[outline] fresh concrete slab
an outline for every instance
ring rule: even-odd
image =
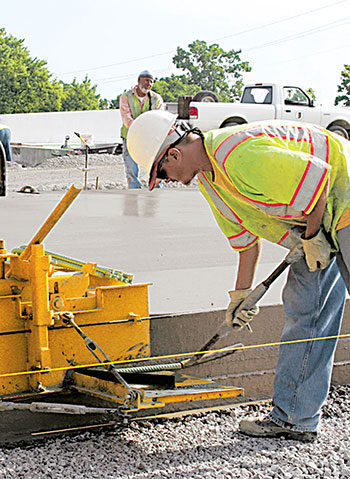
[[[209,206],[197,190],[175,189],[158,189],[151,193],[146,190],[90,191],[81,193],[43,243],[47,250],[110,267],[134,274],[135,281],[154,283],[150,289],[150,308],[152,313],[215,310],[225,308],[228,300],[227,291],[234,287],[238,258],[217,226]],[[0,218],[2,226],[1,238],[5,239],[8,251],[29,241],[64,195],[50,192],[38,195],[12,193],[1,199]],[[257,273],[257,282],[263,280],[285,256],[287,250],[264,241],[261,260]],[[285,278],[285,274],[271,288],[260,304],[275,304],[281,302],[281,291]]]
[[[47,250],[105,266],[109,266],[134,274],[135,283],[153,283],[150,289],[150,313],[170,313],[193,312],[189,314],[154,319],[151,326],[152,356],[197,351],[212,335],[224,318],[224,310],[228,301],[227,291],[233,287],[237,268],[238,254],[232,251],[226,239],[217,226],[206,202],[198,191],[181,189],[160,189],[151,193],[145,190],[134,191],[120,190],[111,192],[97,191],[82,192],[48,236],[44,243]],[[191,368],[190,373],[217,378],[220,383],[231,384],[245,388],[247,398],[272,397],[274,371],[279,347],[275,346],[248,350],[207,365]],[[8,250],[28,243],[63,196],[60,192],[35,195],[11,193],[7,198],[0,198],[1,238],[5,239]],[[218,348],[241,341],[246,345],[273,343],[279,341],[283,323],[283,309],[281,305],[281,295],[286,273],[272,285],[260,304],[264,306],[253,326],[254,334],[244,331],[238,335],[231,334],[218,343]],[[257,273],[257,283],[266,278],[283,259],[287,251],[282,248],[264,241],[261,259]],[[349,338],[339,340],[333,378],[336,383],[348,383],[350,363],[348,358]],[[349,334],[349,303],[342,326],[342,334]]]

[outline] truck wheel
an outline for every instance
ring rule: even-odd
[[[347,130],[343,127],[339,125],[333,125],[329,127],[328,130],[334,132],[343,137],[347,139],[349,139],[349,136]]]
[[[239,124],[237,121],[233,120],[228,120],[219,128],[224,128],[232,126],[235,126]]]
[[[208,91],[200,91],[193,97],[192,101],[197,102],[217,102],[219,101],[218,97],[214,92]]]

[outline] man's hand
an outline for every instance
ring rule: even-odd
[[[259,312],[259,307],[255,306],[248,310],[242,310],[235,317],[235,311],[243,301],[249,295],[252,290],[250,289],[245,289],[243,290],[234,290],[228,292],[231,300],[228,306],[226,314],[226,322],[227,326],[231,327],[237,331],[241,329],[246,325],[250,330],[250,322]]]
[[[309,268],[310,272],[314,272],[318,269],[325,269],[329,265],[330,261],[330,257],[331,247],[321,229],[318,233],[310,238],[304,238],[304,235],[301,236],[306,261]]]

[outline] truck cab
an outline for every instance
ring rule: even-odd
[[[204,95],[202,100],[195,101],[199,94],[191,101],[188,101],[187,116],[179,116],[188,119],[191,126],[196,127],[204,131],[258,121],[274,119],[297,121],[320,125],[348,139],[350,135],[350,108],[316,105],[312,98],[299,86],[281,85],[274,83],[256,83],[246,85],[239,102],[230,102],[208,101]]]
[[[321,120],[321,112],[319,108],[315,108],[313,99],[304,91],[299,87],[286,85],[281,87],[275,84],[259,84],[247,85],[244,89],[241,99],[242,104],[275,105],[275,119],[299,120],[311,123],[319,124]]]

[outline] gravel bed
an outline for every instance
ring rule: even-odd
[[[107,431],[53,439],[29,447],[0,450],[0,478],[53,478],[154,479],[250,478],[259,479],[281,478],[286,479],[320,478],[343,479],[350,477],[350,386],[332,387],[330,395],[323,408],[323,417],[317,442],[311,443],[302,443],[292,440],[250,438],[237,433],[238,424],[243,417],[264,415],[269,409],[269,404],[239,407],[228,410],[166,420],[131,422],[126,426]]]
[[[238,433],[238,424],[244,417],[265,415],[269,409],[269,403],[254,406],[236,407],[230,410],[189,416],[179,419],[131,422],[127,426],[101,432],[56,438],[25,447],[9,449],[0,449],[0,478],[53,479],[99,478],[108,479],[189,479],[215,478],[290,479],[318,478],[341,479],[350,478],[350,386],[332,387],[330,395],[323,408],[323,416],[317,442],[306,444],[291,440],[249,438]],[[48,159],[35,168],[24,168],[15,162],[7,165],[7,187],[9,192],[18,191],[21,187],[30,186],[40,192],[67,190],[73,182],[84,182],[84,157],[66,156]],[[89,155],[88,189],[95,189],[97,177],[100,190],[126,189],[124,168],[121,156],[109,155]],[[176,184],[166,184],[162,187],[184,187]],[[141,173],[142,184],[146,188],[145,175]],[[196,180],[190,186],[185,188],[196,188]]]
[[[68,190],[71,185],[78,182],[85,184],[85,174],[83,170],[85,166],[85,156],[70,155],[61,157],[49,158],[38,165],[34,167],[25,167],[15,162],[7,163],[7,192],[13,192],[18,191],[23,187],[30,186],[39,192],[52,191],[63,191]],[[90,154],[88,160],[87,189],[91,190],[96,189],[96,182],[98,185],[98,189],[101,190],[127,189],[123,161],[121,155],[99,154]],[[161,187],[168,188],[194,188],[197,184],[196,178],[189,187],[179,184],[171,183],[167,184],[163,183]],[[142,186],[146,189],[146,178],[144,170],[140,170],[140,178]]]

